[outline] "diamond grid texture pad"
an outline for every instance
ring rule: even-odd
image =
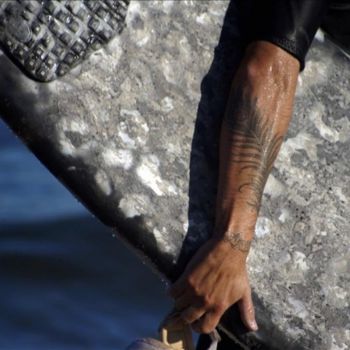
[[[89,54],[105,45],[115,36],[121,33],[125,25],[125,17],[130,0],[105,0],[101,1],[91,0],[65,0],[61,1],[53,0],[12,0],[8,1],[0,1],[0,45],[8,55],[27,75],[36,80],[43,82],[51,81],[65,74],[75,66],[83,61]]]

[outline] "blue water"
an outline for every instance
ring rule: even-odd
[[[109,230],[95,220],[13,135],[0,120],[0,350],[82,349],[123,350],[134,338],[155,335],[160,321],[170,307],[169,300],[165,297],[164,286],[157,277],[118,241]]]

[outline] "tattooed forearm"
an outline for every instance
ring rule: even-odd
[[[258,212],[264,187],[269,174],[282,142],[283,138],[280,134],[273,130],[272,123],[266,117],[262,118],[256,103],[256,99],[250,96],[246,96],[239,88],[233,94],[225,116],[225,122],[228,127],[230,134],[229,146],[232,153],[231,158],[232,162],[236,165],[240,175],[238,185],[239,192],[243,192],[246,188],[250,190],[247,203]]]
[[[242,237],[241,233],[236,233],[228,231],[224,234],[223,239],[225,241],[229,243],[233,249],[238,250],[244,253],[248,253],[250,248],[251,242],[251,240],[244,240]]]

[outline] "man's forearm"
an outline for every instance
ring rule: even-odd
[[[250,46],[233,82],[221,131],[220,152],[220,166],[216,221],[216,234],[220,236],[225,235],[228,240],[230,235],[236,243],[237,249],[249,246],[243,242],[251,240],[258,214],[262,195],[265,184],[286,133],[291,116],[297,78],[299,70],[299,63],[295,58],[276,46],[266,42],[256,42]]]
[[[266,180],[287,129],[291,114],[297,75],[299,70],[299,62],[280,48],[265,42],[257,42],[249,47],[234,80],[222,129],[220,144],[220,163],[215,235],[199,249],[186,267],[185,271],[170,289],[170,295],[175,299],[175,306],[185,321],[193,326],[198,332],[209,333],[215,328],[223,314],[232,304],[238,303],[242,321],[249,330],[256,331],[257,327],[254,314],[254,309],[246,266],[246,261],[259,209],[261,197]]]

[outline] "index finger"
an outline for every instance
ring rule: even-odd
[[[184,293],[186,288],[185,281],[185,279],[181,277],[168,289],[168,293],[166,293],[174,299],[176,299]]]

